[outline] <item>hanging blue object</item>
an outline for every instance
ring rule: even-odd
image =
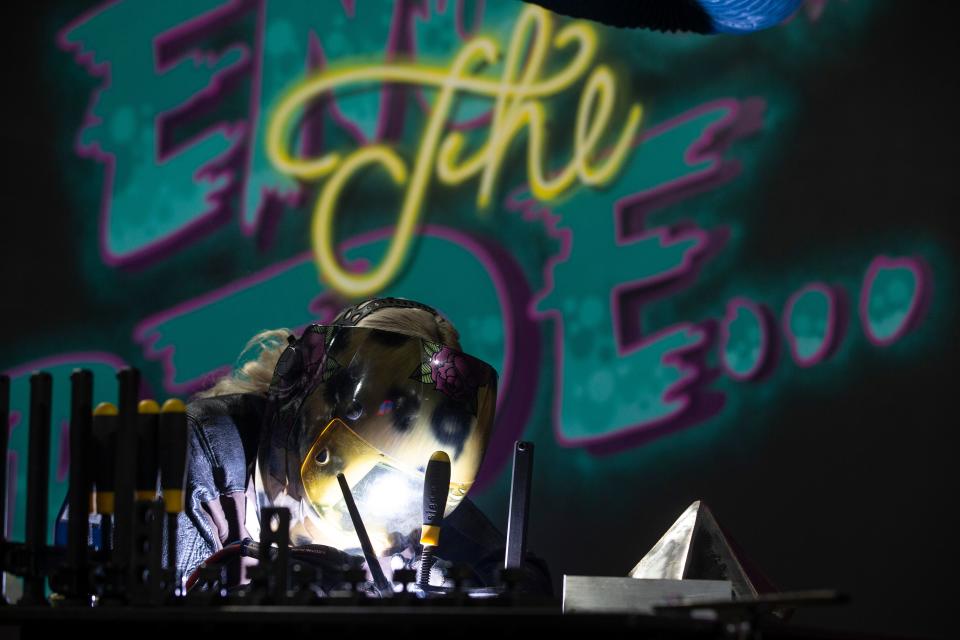
[[[715,33],[748,33],[771,27],[781,23],[797,10],[802,0],[697,0],[709,16]]]
[[[590,2],[583,0],[528,0],[557,13],[577,18],[593,20],[607,25],[625,28],[643,28],[661,31],[676,31],[709,34],[719,33],[740,34],[753,32],[780,24],[797,10],[803,0],[625,0]]]

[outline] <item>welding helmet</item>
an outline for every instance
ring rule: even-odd
[[[286,348],[278,363],[268,399],[267,422],[258,456],[259,503],[291,506],[296,523],[294,543],[312,542],[348,549],[358,544],[336,475],[343,472],[375,548],[382,552],[415,535],[421,524],[421,497],[426,463],[438,449],[447,453],[451,461],[450,490],[445,513],[453,511],[469,491],[483,458],[494,419],[497,375],[491,366],[450,346],[398,332],[354,326],[362,315],[348,311],[331,325],[311,325]],[[396,306],[431,309],[411,301],[381,298],[373,307]]]

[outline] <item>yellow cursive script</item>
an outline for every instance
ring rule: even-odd
[[[587,76],[578,105],[574,129],[573,152],[568,164],[554,173],[544,168],[546,152],[546,111],[542,101],[568,88],[587,73],[597,50],[595,31],[585,22],[572,22],[553,34],[552,18],[546,10],[532,5],[524,10],[515,25],[499,79],[477,73],[481,67],[496,64],[502,54],[496,41],[488,37],[476,37],[464,44],[447,69],[405,62],[324,71],[295,85],[276,107],[266,132],[266,152],[278,171],[308,182],[327,178],[316,203],[311,230],[313,250],[321,275],[334,290],[351,297],[368,296],[386,287],[400,269],[409,251],[434,169],[441,184],[453,186],[480,175],[477,204],[481,210],[489,205],[506,153],[515,137],[526,128],[528,140],[526,163],[531,193],[541,200],[553,200],[579,181],[596,187],[610,182],[623,164],[639,129],[643,107],[633,103],[613,147],[599,154],[597,149],[612,117],[617,88],[611,69],[597,64]],[[378,144],[363,146],[342,157],[334,151],[315,158],[295,157],[289,145],[291,129],[304,108],[317,97],[338,88],[365,83],[401,83],[432,87],[438,90],[411,170],[393,148]],[[396,229],[382,262],[365,273],[352,273],[343,268],[335,251],[333,226],[338,198],[353,176],[371,167],[380,167],[405,192]],[[446,128],[456,97],[460,92],[487,97],[494,101],[487,142],[464,158],[465,135]],[[557,49],[572,49],[574,53],[567,65],[548,77],[541,77],[551,46]]]

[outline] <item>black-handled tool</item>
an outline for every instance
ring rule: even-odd
[[[422,549],[418,585],[422,587],[429,585],[430,572],[435,561],[434,554],[435,547],[439,545],[442,522],[448,497],[451,474],[450,457],[443,451],[436,451],[431,455],[425,472],[422,508],[422,522],[421,541]]]
[[[49,467],[52,389],[52,376],[46,372],[37,372],[30,376],[30,404],[27,485],[26,546],[29,565],[24,580],[22,603],[35,605],[46,604],[45,588],[46,580],[42,568],[45,561],[47,538]]]
[[[157,437],[160,408],[156,401],[148,398],[138,402],[136,423],[137,437],[137,456],[134,485],[135,493],[134,520],[132,532],[132,572],[131,597],[140,602],[155,602],[161,598],[163,559],[163,531],[165,519],[162,505],[157,499],[158,459],[157,450]]]
[[[138,440],[137,427],[138,415],[137,410],[140,381],[139,370],[132,368],[126,368],[118,372],[119,427],[117,441],[115,469],[115,500],[113,561],[118,571],[118,594],[126,598],[129,594],[125,587],[134,581],[132,575],[123,575],[132,572],[134,523],[134,495],[136,480],[136,475]]]
[[[137,462],[135,478],[135,497],[138,502],[152,501],[156,498],[157,490],[158,457],[157,453],[158,421],[160,408],[156,401],[148,399],[138,402],[137,415]]]
[[[100,517],[100,549],[108,553],[112,546],[112,529],[115,506],[115,477],[116,443],[118,432],[118,409],[113,403],[103,402],[94,407],[92,419],[92,433],[95,452],[93,458],[95,462],[94,477],[96,510]]]
[[[88,552],[90,499],[93,483],[91,473],[92,402],[93,376],[91,371],[79,369],[71,372],[71,406],[69,438],[70,442],[68,542],[67,546],[69,578],[68,597],[81,600],[89,596],[89,556]]]

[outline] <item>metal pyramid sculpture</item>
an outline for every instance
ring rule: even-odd
[[[722,530],[708,507],[699,500],[690,505],[660,539],[629,573],[630,577],[648,579],[710,579],[731,581],[736,599],[752,599],[757,597],[759,590],[731,546],[731,542]]]

